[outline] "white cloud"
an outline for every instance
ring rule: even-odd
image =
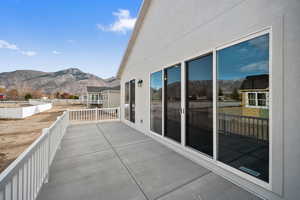
[[[18,52],[22,54],[22,55],[29,56],[35,56],[37,53],[33,51],[24,51],[20,49],[17,45],[13,44],[10,43],[4,40],[0,40],[0,50],[1,48],[6,49],[13,50]]]
[[[62,53],[60,52],[55,50],[53,51],[52,52],[52,53],[58,55]]]
[[[21,54],[27,56],[35,56],[37,53],[33,51],[21,51]]]
[[[99,24],[96,25],[98,29],[103,30],[101,31],[119,32],[125,34],[129,31],[133,29],[136,21],[136,18],[130,16],[130,10],[120,9],[116,12],[111,13],[117,18],[115,22],[107,26],[106,26]]]
[[[2,40],[0,40],[0,48],[9,49],[14,50],[18,50],[20,49],[16,46],[18,45],[12,44],[9,43],[9,42]]]
[[[75,40],[67,40],[68,43],[73,43],[71,44],[75,43]]]
[[[252,72],[256,71],[263,72],[267,72],[268,70],[268,61],[261,61],[259,62],[254,63],[241,67],[240,70],[242,72]]]

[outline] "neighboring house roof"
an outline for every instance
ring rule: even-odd
[[[146,14],[148,10],[151,3],[151,0],[144,0],[141,7],[135,26],[130,39],[129,41],[125,52],[120,65],[116,76],[120,79],[121,76],[129,57],[134,45],[138,35],[141,28]]]
[[[89,93],[93,93],[94,92],[95,93],[100,92],[108,88],[109,87],[101,87],[91,86],[87,86],[87,92]]]
[[[261,75],[247,76],[245,80],[242,83],[240,88],[241,90],[254,89],[265,89],[269,88],[269,75],[265,74]]]
[[[120,90],[120,86],[110,87],[101,87],[91,86],[87,86],[87,92],[90,93],[99,93],[106,90]]]

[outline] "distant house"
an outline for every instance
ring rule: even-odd
[[[268,75],[259,75],[255,76],[247,76],[245,80],[243,82],[239,91],[241,93],[242,99],[242,115],[247,116],[263,117],[267,117],[269,114],[269,79]]]
[[[87,89],[87,93],[86,97],[87,107],[89,108],[94,107],[105,108],[118,107],[120,104],[120,86],[112,87],[102,87],[88,86]]]

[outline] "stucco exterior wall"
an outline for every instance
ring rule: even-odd
[[[220,46],[267,28],[271,29],[271,41],[272,53],[271,58],[272,66],[270,83],[273,89],[270,96],[272,103],[272,110],[270,114],[272,119],[271,128],[271,184],[266,188],[244,179],[199,157],[195,154],[178,145],[168,144],[188,157],[202,164],[233,182],[258,195],[268,199],[298,199],[300,195],[300,148],[296,148],[300,145],[299,123],[300,103],[300,93],[298,87],[300,83],[300,11],[300,1],[294,0],[240,0],[218,1],[191,0],[187,1],[181,0],[152,0],[141,29],[121,77],[121,119],[129,125],[149,135],[149,79],[150,73],[193,57],[199,56]],[[125,82],[133,78],[143,80],[143,87],[136,87],[136,105],[136,124],[130,123],[124,119],[124,90]]]
[[[106,91],[104,95],[106,96],[106,98],[103,105],[104,108],[108,108],[119,107],[120,105],[120,91],[116,91],[112,90],[113,91]]]

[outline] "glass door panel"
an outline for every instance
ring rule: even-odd
[[[162,77],[162,71],[159,71],[151,74],[150,87],[150,97],[151,95],[150,104],[150,130],[161,135],[162,133],[162,84],[163,86]]]
[[[130,121],[134,123],[135,123],[135,81],[134,79],[130,81]]]
[[[269,35],[266,34],[217,51],[218,85],[219,90],[218,93],[217,111],[218,123],[218,160],[228,165],[266,182],[269,181],[269,91]]]
[[[181,69],[180,65],[175,65],[164,70],[164,74],[165,78],[164,82],[165,88],[164,93],[165,97],[164,99],[165,103],[164,108],[165,108],[164,117],[164,136],[174,140],[180,143],[181,141]]]
[[[129,87],[129,82],[126,82],[125,85],[125,106],[124,104],[125,108],[125,119],[127,120],[131,119],[128,117],[130,116],[129,111],[129,106],[130,108],[129,104],[130,100]]]
[[[186,62],[186,145],[195,149],[210,156],[213,156],[213,90],[212,83],[213,85],[212,76],[212,54],[208,54],[208,55]]]

